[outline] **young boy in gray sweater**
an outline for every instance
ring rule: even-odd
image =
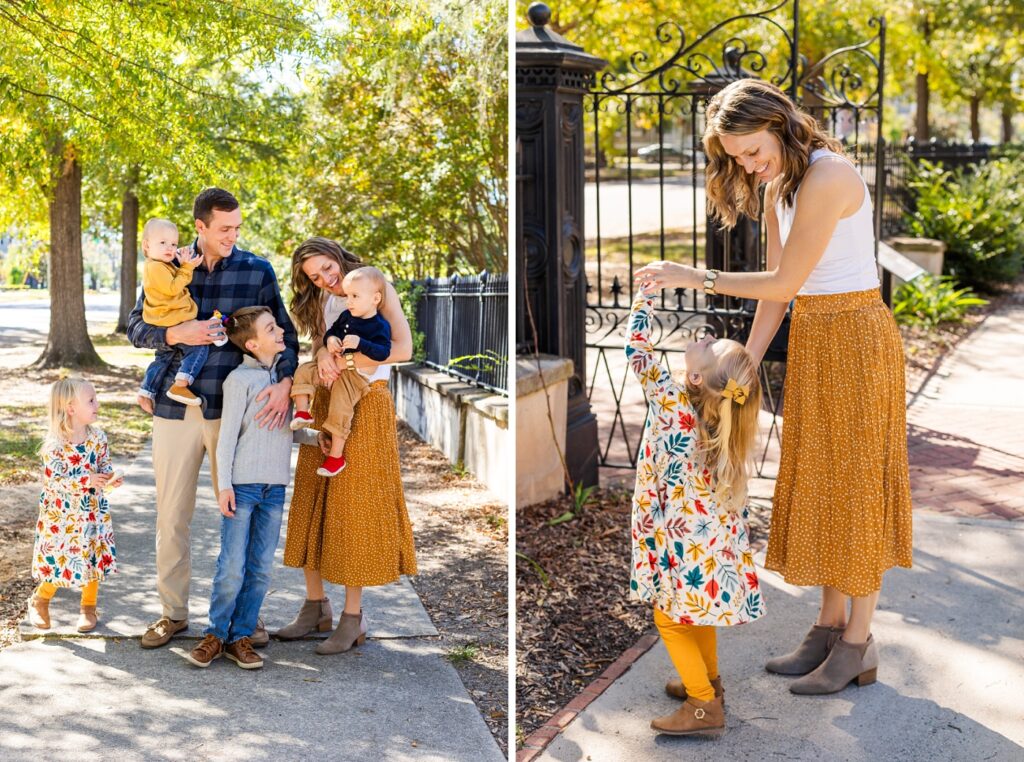
[[[205,667],[223,654],[244,669],[258,669],[264,664],[250,642],[268,585],[281,526],[286,485],[290,482],[290,465],[292,442],[317,445],[317,432],[308,429],[293,432],[288,428],[259,427],[254,418],[267,400],[256,400],[262,391],[278,381],[277,362],[285,348],[283,332],[268,307],[256,306],[239,309],[224,321],[228,338],[245,353],[242,364],[229,374],[223,384],[223,405],[217,449],[219,505],[222,514],[221,545],[213,582],[209,616],[210,624],[203,639],[186,658],[196,666]]]

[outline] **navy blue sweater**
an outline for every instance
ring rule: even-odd
[[[334,336],[342,341],[346,335],[357,335],[360,339],[357,351],[377,362],[385,362],[391,353],[391,331],[389,323],[378,312],[372,318],[361,318],[353,316],[346,309],[327,331],[324,336],[325,345],[328,337]]]

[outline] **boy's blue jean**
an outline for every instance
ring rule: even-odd
[[[222,517],[221,532],[221,546],[213,582],[209,615],[210,625],[204,634],[213,634],[227,644],[252,635],[264,597],[268,588],[282,521],[285,485],[253,484],[233,485],[235,496],[235,514],[233,518]]]
[[[178,371],[175,376],[176,380],[182,380],[191,385],[207,361],[209,350],[209,345],[178,345],[171,349],[159,351],[147,369],[139,392],[151,399],[155,399],[161,388],[162,382],[176,351],[182,351],[183,355]]]

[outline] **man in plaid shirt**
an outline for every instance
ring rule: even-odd
[[[134,347],[160,350],[174,345],[211,345],[208,361],[190,388],[205,400],[202,408],[184,405],[165,396],[181,358],[173,359],[155,401],[153,433],[153,461],[157,493],[156,564],[162,617],[150,626],[141,641],[144,648],[163,646],[176,633],[187,629],[189,587],[191,579],[190,530],[199,473],[205,451],[209,455],[214,485],[217,481],[216,453],[223,397],[222,385],[228,374],[242,362],[242,353],[231,343],[214,346],[226,336],[221,322],[211,316],[218,309],[224,316],[246,306],[262,305],[271,308],[278,325],[284,329],[286,347],[277,366],[281,381],[260,393],[267,402],[255,418],[260,425],[275,428],[286,425],[292,377],[298,363],[298,338],[281,296],[273,268],[267,260],[235,247],[242,221],[238,200],[227,191],[211,187],[197,196],[193,212],[198,236],[191,247],[203,255],[203,261],[195,268],[189,291],[198,307],[197,319],[166,328],[147,325],[141,316],[145,294],[141,295],[129,319],[128,336]]]

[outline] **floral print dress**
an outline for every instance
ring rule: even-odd
[[[696,413],[685,390],[657,360],[650,340],[654,299],[640,294],[632,307],[625,350],[627,359],[644,388],[649,407],[638,462],[631,521],[632,561],[629,598],[651,603],[675,622],[690,625],[730,626],[747,623],[764,615],[765,609],[743,518],[721,508],[715,495],[712,474],[702,463],[698,451]]]
[[[44,455],[44,480],[40,497],[31,576],[38,582],[48,582],[57,587],[79,588],[95,579],[102,579],[116,570],[116,554],[110,514],[106,496],[88,486],[91,474],[112,472],[106,436],[101,430],[91,427],[85,442],[76,445],[69,442],[55,444]]]

